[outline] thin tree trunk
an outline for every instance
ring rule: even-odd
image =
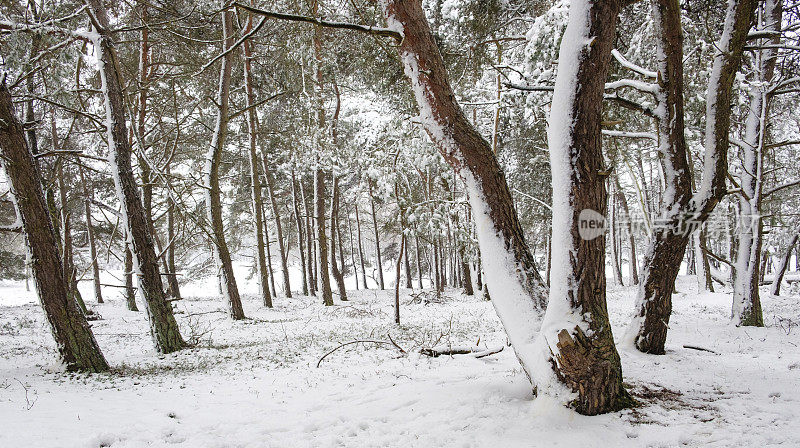
[[[331,220],[330,259],[332,274],[337,284],[340,297],[340,300],[347,301],[347,295],[343,275],[338,266],[336,254],[338,220],[339,210],[339,197],[340,193],[339,188],[339,181],[338,177],[334,177],[333,186],[333,194],[331,208]]]
[[[360,289],[358,279],[358,272],[355,257],[355,246],[352,228],[352,221],[350,217],[349,210],[346,214],[347,218],[347,224],[349,237],[351,262],[355,281],[355,289],[358,290]]]
[[[84,172],[83,167],[79,165],[79,169],[80,179],[83,187],[84,199],[84,204],[85,218],[87,230],[87,237],[89,245],[93,279],[93,283],[95,299],[96,303],[103,303],[100,281],[100,272],[93,225],[91,215],[91,208],[90,204],[91,200],[90,192]]]
[[[773,48],[755,50],[753,57],[754,79],[749,88],[749,106],[745,124],[742,167],[740,178],[741,191],[739,201],[744,231],[739,234],[735,270],[732,315],[733,322],[738,326],[764,326],[759,287],[766,270],[766,265],[758,266],[762,255],[768,260],[767,252],[763,250],[762,192],[764,177],[764,161],[770,106],[778,50]],[[762,3],[756,30],[777,33],[773,38],[756,40],[757,45],[781,46],[782,2],[778,0],[767,0]]]
[[[305,297],[309,294],[309,285],[310,283],[307,271],[305,249],[304,227],[300,212],[299,201],[297,190],[297,181],[295,172],[293,169],[291,173],[292,191],[292,196],[294,212],[296,222],[298,238],[298,248],[301,260],[302,282],[303,280],[302,292]]]
[[[157,349],[164,354],[184,348],[185,344],[181,336],[170,305],[165,298],[153,241],[131,167],[131,148],[127,136],[122,77],[105,8],[101,0],[85,0],[91,13],[90,17],[98,35],[97,44],[102,62],[100,71],[102,88],[105,98],[107,137],[109,148],[109,162],[114,176],[118,197],[123,207],[123,216],[127,217],[126,226],[131,242],[140,277],[139,285],[150,321],[151,333]]]
[[[371,211],[373,227],[375,239],[375,248],[376,252],[379,286],[381,290],[385,289],[380,242],[379,231],[377,221],[377,216],[373,192],[372,180],[368,179],[367,183],[370,200]]]
[[[415,242],[416,262],[416,266],[418,282],[418,286],[421,291],[423,288],[423,275],[422,271],[421,250],[419,238],[416,223],[414,228],[415,232]]]
[[[369,289],[367,283],[365,264],[365,260],[362,242],[362,234],[359,215],[358,206],[357,201],[354,205],[355,209],[355,214],[357,226],[357,234],[358,246],[359,258],[362,276],[364,290]]]
[[[326,208],[325,204],[326,200],[325,174],[323,170],[318,168],[315,173],[315,195],[317,226],[319,273],[319,286],[322,296],[324,306],[332,306],[333,302],[328,265],[329,254],[328,253],[328,239],[326,233]]]
[[[316,265],[315,258],[316,249],[314,244],[315,234],[313,230],[311,207],[305,193],[305,189],[301,178],[299,183],[305,215],[307,242],[307,257],[309,281],[309,287],[311,295],[316,295],[317,283],[317,278],[315,270]]]
[[[396,264],[395,299],[395,323],[399,325],[400,323],[400,281],[401,261],[403,257],[406,239],[404,232],[401,236],[400,250],[399,250]]]
[[[4,79],[0,84],[0,123],[5,123],[0,128],[0,162],[6,173],[18,215],[21,221],[32,263],[32,270],[39,298],[55,340],[60,359],[70,371],[100,372],[110,369],[94,337],[83,313],[79,310],[75,301],[71,299],[63,265],[59,255],[57,240],[44,197],[40,172],[26,142],[23,127],[15,114],[10,93]]]
[[[288,265],[287,243],[284,239],[282,223],[280,217],[277,201],[274,190],[274,182],[267,158],[266,154],[264,154],[262,160],[270,203],[275,223],[282,274],[285,293],[287,298],[291,298],[292,296]]]
[[[128,310],[138,312],[139,310],[137,306],[135,298],[136,294],[136,290],[133,285],[133,257],[127,233],[126,231],[123,243],[125,255],[124,258],[125,281],[124,296]]]

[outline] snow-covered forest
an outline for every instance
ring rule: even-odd
[[[0,447],[537,446],[800,446],[800,224],[800,3],[781,0],[300,0],[3,0],[0,4]]]

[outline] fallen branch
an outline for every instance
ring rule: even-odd
[[[503,351],[504,346],[500,346],[488,349],[482,349],[477,346],[443,346],[439,347],[423,348],[420,351],[421,354],[431,357],[438,357],[444,355],[456,355],[469,354],[476,358],[481,358],[495,354]]]
[[[718,355],[719,353],[710,349],[692,345],[683,345],[683,348],[701,351],[709,352]]]

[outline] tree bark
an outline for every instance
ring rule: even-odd
[[[4,79],[0,82],[0,157],[0,163],[5,170],[19,218],[26,236],[26,241],[31,257],[33,275],[39,298],[55,340],[60,359],[70,371],[100,372],[110,369],[94,337],[83,313],[79,310],[75,301],[70,298],[68,281],[59,253],[55,231],[49,215],[42,188],[42,179],[36,163],[28,147],[22,125],[15,114],[10,93]]]
[[[152,237],[131,167],[131,148],[127,136],[122,77],[106,10],[101,0],[86,0],[93,25],[99,35],[97,44],[102,62],[100,71],[102,88],[105,98],[106,119],[109,149],[109,161],[114,177],[118,195],[126,221],[127,234],[130,238],[138,270],[140,290],[144,298],[150,322],[151,333],[158,351],[169,354],[186,346],[181,336],[170,305],[165,298]]]
[[[283,229],[277,202],[274,190],[274,182],[267,158],[266,154],[263,154],[262,162],[264,169],[266,184],[276,229],[283,282],[286,298],[292,298],[291,285],[288,267],[288,258],[286,244],[283,234]]]
[[[654,237],[645,259],[643,272],[644,278],[637,301],[635,317],[626,337],[642,352],[663,355],[671,309],[671,297],[679,268],[685,252],[692,226],[703,223],[726,193],[727,153],[729,141],[731,91],[734,79],[741,63],[743,50],[752,21],[757,0],[733,0],[728,3],[722,39],[716,44],[717,50],[709,83],[706,116],[706,141],[704,171],[700,189],[694,196],[690,196],[686,149],[683,133],[682,90],[682,37],[679,5],[667,0],[654,0],[653,9],[658,29],[658,44],[664,57],[659,63],[660,88],[663,104],[670,105],[660,121],[659,132],[668,139],[669,145],[661,151],[673,166],[668,183],[674,191],[671,197],[665,198],[664,217],[667,223],[654,231]]]
[[[347,301],[347,297],[343,274],[339,269],[336,257],[336,241],[338,230],[339,202],[340,189],[339,188],[339,181],[338,177],[334,177],[333,186],[333,193],[331,209],[331,219],[330,258],[332,274],[337,284],[340,300]]]
[[[764,326],[759,289],[759,285],[765,272],[759,264],[763,249],[762,193],[764,178],[764,160],[771,99],[771,88],[773,84],[778,50],[774,47],[756,50],[753,57],[753,79],[749,88],[749,104],[745,125],[742,167],[739,184],[742,190],[739,196],[739,209],[744,231],[739,234],[734,276],[734,293],[732,309],[732,320],[738,326]],[[757,22],[757,30],[778,33],[770,39],[760,39],[755,42],[759,45],[770,44],[777,47],[781,45],[782,5],[781,0],[765,0]]]
[[[326,208],[325,204],[326,200],[325,174],[323,170],[318,168],[315,173],[315,194],[318,244],[319,286],[323,301],[324,306],[333,306],[333,302],[328,265],[329,254],[328,253],[328,241],[326,227]]]
[[[233,52],[228,52],[222,59],[217,97],[216,101],[218,108],[215,129],[206,156],[206,161],[204,173],[204,187],[206,191],[206,206],[211,230],[214,253],[220,267],[223,293],[229,307],[230,316],[236,321],[245,318],[232,264],[231,256],[225,238],[225,232],[222,214],[221,193],[219,178],[219,172],[222,155],[227,135],[231,73],[233,62]],[[223,43],[223,51],[227,51],[233,46],[235,39],[233,28],[233,11],[227,10],[222,13]]]
[[[786,251],[783,257],[773,280],[770,291],[771,295],[776,296],[780,295],[781,284],[790,261],[793,250],[798,240],[798,236],[796,233],[792,238],[786,249]]]
[[[252,52],[253,44],[251,40],[246,40],[243,45],[244,65],[245,76],[244,77],[246,97],[246,105],[248,112],[246,117],[248,129],[248,148],[251,188],[251,208],[254,219],[254,233],[256,241],[256,256],[259,290],[262,302],[265,307],[272,308],[273,305],[269,287],[269,277],[266,262],[264,235],[264,219],[261,190],[261,185],[258,167],[259,161],[257,154],[257,118],[255,108],[255,97],[253,89],[252,68]],[[248,14],[245,30],[245,34],[251,31],[253,24],[252,14]]]
[[[136,290],[133,285],[133,257],[127,233],[125,232],[123,244],[125,254],[124,258],[125,280],[124,296],[128,310],[138,312],[139,310],[137,306],[135,298],[136,294]]]

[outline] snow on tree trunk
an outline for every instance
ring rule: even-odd
[[[714,60],[707,92],[704,169],[700,188],[685,205],[683,177],[688,175],[687,170],[675,171],[688,164],[677,153],[681,140],[676,133],[683,136],[683,131],[676,128],[673,119],[660,119],[660,133],[671,132],[675,136],[666,148],[660,148],[662,152],[671,151],[669,158],[672,162],[666,173],[672,180],[665,194],[663,214],[672,220],[666,228],[654,229],[658,236],[649,249],[643,265],[643,279],[638,296],[634,317],[624,339],[645,353],[663,354],[671,308],[671,297],[678,272],[689,238],[691,227],[705,222],[717,204],[727,192],[726,181],[731,107],[730,103],[733,80],[740,66],[744,47],[757,0],[728,0],[722,36],[715,47],[719,49]],[[680,32],[679,18],[672,3],[659,1],[654,7],[655,21],[659,25],[660,71],[668,70],[667,75],[683,64],[677,57],[676,39]],[[658,111],[665,117],[683,117],[672,107]],[[676,89],[662,83],[660,94],[668,96]],[[673,77],[672,85],[680,78]]]
[[[104,97],[105,106],[109,164],[113,175],[124,221],[139,279],[139,289],[144,299],[150,323],[150,328],[157,350],[163,353],[169,353],[180,349],[185,346],[171,308],[165,297],[152,237],[131,166],[131,148],[127,135],[122,76],[116,54],[106,10],[101,0],[86,0],[90,13],[92,24],[97,31],[95,38],[95,46],[99,52],[101,87]]]
[[[775,296],[779,296],[782,280],[789,265],[791,256],[798,239],[798,235],[796,233],[790,241],[786,249],[786,251],[777,270],[773,281],[771,285],[770,294]]]
[[[70,295],[69,284],[59,253],[57,238],[48,210],[42,189],[42,179],[34,159],[26,142],[23,127],[14,112],[11,96],[4,79],[0,83],[0,162],[6,173],[16,210],[24,231],[34,279],[39,298],[54,337],[60,358],[68,370],[94,372],[107,371],[109,367],[93,335],[84,315]]]
[[[576,208],[604,210],[606,198],[600,143],[600,115],[604,85],[604,71],[608,65],[616,20],[621,2],[573,2],[567,32],[563,40],[549,133],[555,181],[554,195],[557,211],[554,215],[554,284],[544,322],[541,318],[547,292],[528,248],[502,171],[489,145],[470,124],[457,102],[450,86],[443,60],[435,43],[419,0],[387,0],[384,6],[389,27],[404,36],[398,48],[406,75],[410,79],[424,128],[439,151],[465,181],[473,211],[488,285],[495,307],[524,370],[532,380],[539,393],[552,396],[584,414],[595,414],[621,408],[630,401],[622,385],[621,368],[608,321],[605,301],[604,242],[602,237],[589,241],[579,239]],[[541,337],[536,337],[540,321],[542,325]]]
[[[741,221],[734,273],[734,293],[732,309],[732,320],[738,326],[764,326],[759,290],[759,284],[761,279],[760,262],[763,241],[761,216],[762,208],[763,167],[767,124],[771,92],[777,57],[777,48],[771,47],[754,51],[754,72],[749,88],[750,101],[745,126],[742,167],[740,178],[739,208]],[[766,0],[760,12],[756,31],[779,32],[782,24],[782,6],[779,0]],[[769,39],[760,39],[756,41],[759,45],[768,44],[779,46],[782,40],[779,34]]]
[[[658,90],[656,94],[658,104],[656,112],[660,145],[658,149],[664,168],[665,189],[660,206],[660,215],[654,228],[652,238],[644,259],[642,277],[636,304],[636,316],[626,335],[641,352],[654,354],[663,354],[672,306],[671,300],[676,278],[692,231],[687,226],[685,212],[691,198],[690,170],[687,157],[687,147],[684,134],[683,91],[683,40],[680,16],[681,12],[679,3],[668,0],[652,0],[652,9],[657,45]]]
[[[233,63],[233,52],[228,52],[222,59],[217,97],[216,101],[218,108],[214,133],[206,155],[206,162],[204,172],[204,184],[206,200],[206,207],[212,235],[212,249],[220,269],[221,274],[222,292],[229,306],[229,313],[233,319],[237,320],[245,318],[232,265],[231,256],[225,239],[219,178],[220,163],[227,135],[230,85],[231,71]],[[233,29],[233,11],[226,11],[222,13],[223,19],[223,51],[228,51],[232,46],[235,40]]]

